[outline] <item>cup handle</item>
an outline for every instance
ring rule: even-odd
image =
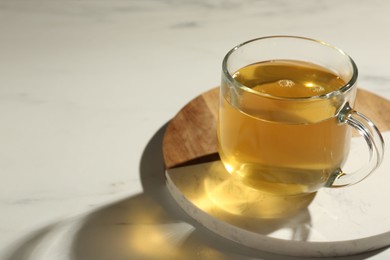
[[[362,134],[365,139],[369,149],[369,159],[368,163],[360,169],[354,172],[350,173],[345,173],[340,169],[334,173],[328,181],[328,187],[341,187],[351,185],[359,182],[364,179],[380,166],[384,156],[384,140],[380,132],[374,123],[368,118],[362,114],[356,111],[350,107],[349,103],[346,103],[344,107],[340,111],[338,115],[338,119],[340,123],[345,123],[355,128]]]

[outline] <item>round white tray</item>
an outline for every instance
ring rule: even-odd
[[[268,252],[293,256],[315,257],[352,255],[377,249],[390,245],[390,211],[387,200],[390,196],[390,160],[385,156],[385,160],[378,170],[362,182],[348,187],[334,189],[326,188],[319,191],[309,207],[292,216],[283,218],[266,219],[257,217],[252,208],[256,205],[251,201],[242,199],[245,195],[235,193],[240,199],[234,200],[229,205],[228,200],[215,201],[221,198],[215,195],[215,183],[229,183],[229,174],[220,169],[224,168],[219,161],[175,168],[166,171],[168,189],[179,205],[193,218],[209,229],[226,238],[246,246]],[[349,164],[356,165],[361,165],[366,155],[361,155],[355,152],[349,160]],[[358,138],[353,138],[353,147],[357,152],[366,150],[365,144]],[[390,132],[384,132],[385,142],[390,143]],[[234,193],[228,195],[231,199]]]

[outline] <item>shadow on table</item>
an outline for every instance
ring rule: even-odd
[[[57,253],[57,259],[82,260],[161,259],[206,259],[210,260],[231,259],[299,259],[301,258],[279,256],[246,248],[223,238],[209,231],[190,218],[176,203],[170,195],[166,188],[162,151],[162,140],[166,126],[163,126],[152,138],[147,145],[142,156],[140,167],[141,177],[144,193],[133,196],[96,210],[83,218],[78,224],[69,241],[68,250],[45,254],[45,250],[57,250],[46,243],[48,238],[61,223],[48,226],[29,235],[5,260],[30,260],[35,259],[46,260]],[[360,255],[340,258],[341,259],[366,259],[382,250],[379,250]],[[42,253],[37,258],[36,247],[41,248]],[[61,233],[55,239],[61,239]]]

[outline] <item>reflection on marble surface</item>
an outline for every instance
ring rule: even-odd
[[[280,237],[292,240],[303,241],[307,241],[310,224],[310,215],[307,207],[314,198],[315,193],[303,197],[289,196],[273,196],[253,189],[235,181],[225,169],[220,161],[208,163],[170,169],[167,174],[168,184],[171,188],[180,190],[183,196],[201,210],[209,214],[216,219],[249,231],[264,235],[268,235],[277,231],[285,234]]]
[[[234,179],[225,169],[220,161],[191,167],[193,174],[188,174],[174,173],[177,169],[171,169],[169,175],[177,185],[183,185],[182,189],[189,189],[195,181],[183,179],[183,176],[197,176],[197,179],[203,180],[203,190],[199,189],[192,191],[190,196],[187,191],[185,194],[199,207],[207,211],[208,205],[204,203],[208,202],[225,212],[241,217],[249,218],[271,219],[275,220],[280,219],[281,221],[294,218],[295,214],[309,205],[315,197],[315,193],[300,195],[302,196],[275,196],[249,187]],[[271,226],[268,224],[264,224],[263,221],[259,221],[260,226]],[[199,196],[204,196],[204,199],[199,202]],[[255,226],[253,230],[258,230]],[[179,184],[179,179],[182,182]]]
[[[310,194],[303,196],[274,196],[254,189],[246,186],[231,177],[219,160],[214,162],[199,164],[186,167],[173,168],[168,170],[168,175],[169,181],[173,183],[182,191],[184,196],[201,209],[207,212],[212,212],[212,216],[221,216],[221,218],[228,218],[230,222],[240,226],[242,219],[252,219],[256,222],[255,226],[247,227],[254,231],[256,230],[260,232],[264,228],[272,228],[271,222],[276,223],[291,219],[301,210],[306,208],[315,197],[315,193]]]

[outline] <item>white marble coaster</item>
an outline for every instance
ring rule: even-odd
[[[261,204],[261,196],[247,192],[237,192],[237,190],[230,190],[224,198],[216,195],[219,189],[227,190],[237,188],[229,186],[228,174],[221,170],[222,166],[219,161],[171,169],[166,172],[167,184],[171,193],[180,206],[192,217],[209,229],[224,237],[249,247],[269,252],[294,256],[316,257],[325,256],[338,256],[355,254],[373,250],[390,245],[390,211],[387,200],[390,196],[390,159],[386,150],[384,162],[378,170],[360,183],[348,187],[335,189],[325,188],[318,192],[315,198],[307,208],[289,217],[281,218],[260,218],[256,215],[256,211]],[[366,147],[362,138],[353,138],[353,150],[347,164],[355,168],[364,163],[366,154],[355,151],[365,151]],[[386,143],[390,143],[390,131],[383,134]],[[220,187],[214,186],[217,182],[221,183]]]

